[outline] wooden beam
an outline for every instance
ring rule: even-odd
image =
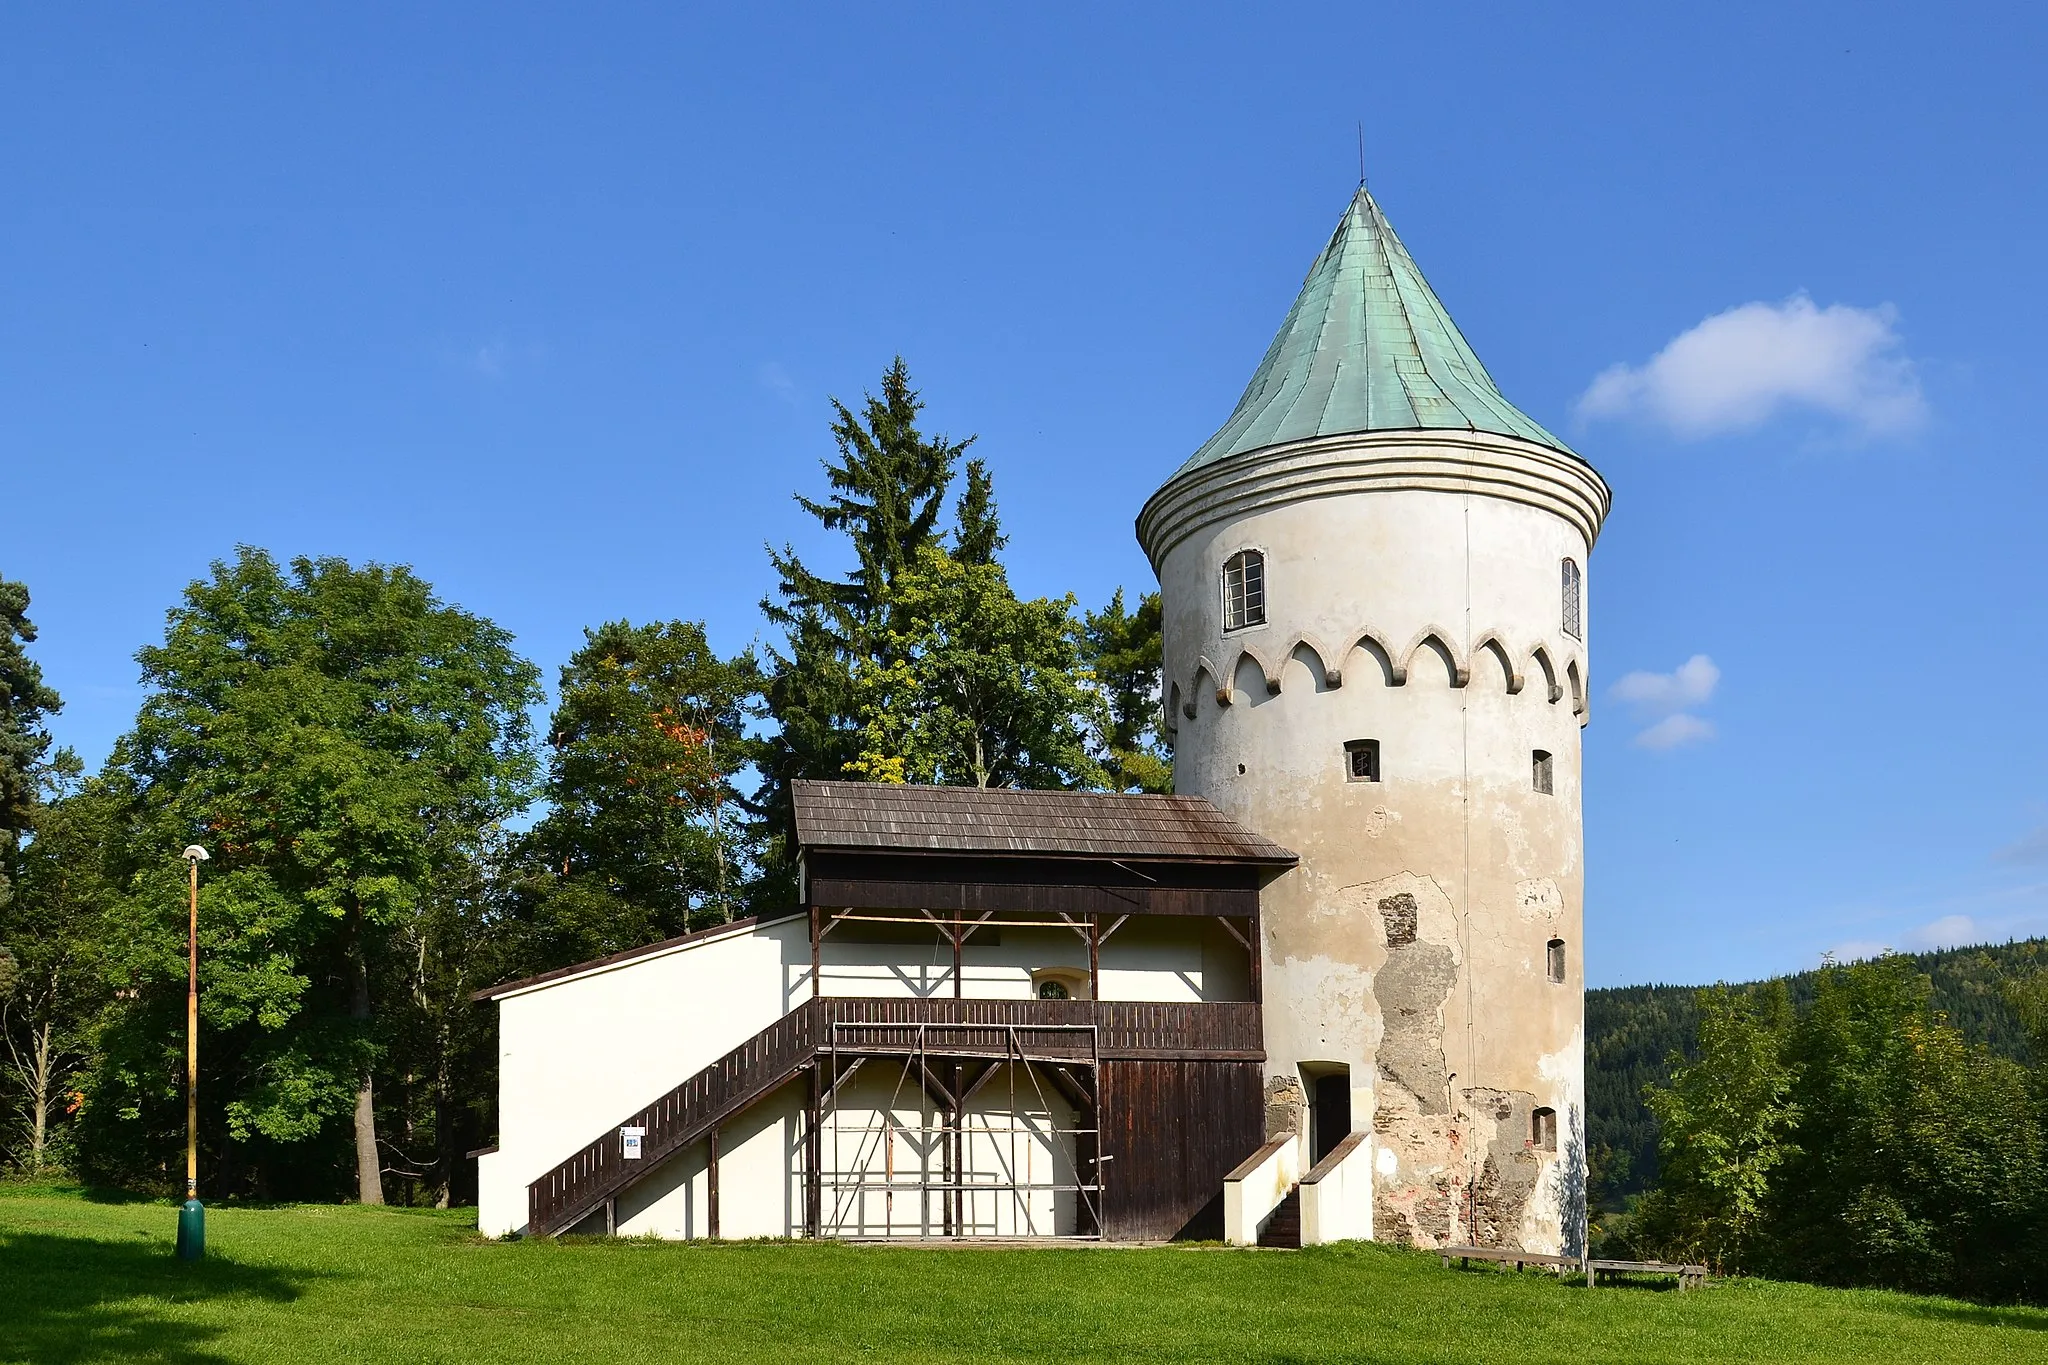
[[[821,996],[821,984],[820,979],[821,957],[820,911],[818,905],[814,903],[809,908],[809,923],[811,958],[811,979],[813,1000]]]
[[[807,1236],[816,1237],[821,1234],[822,1210],[822,1138],[820,1130],[821,1112],[821,1086],[819,1065],[814,1061],[807,1070],[808,1084],[806,1115],[805,1227]]]
[[[868,880],[849,878],[814,878],[811,890],[815,902],[852,909],[902,913],[913,908],[939,911],[943,917],[958,918],[988,913],[1030,913],[1049,920],[1063,913],[1075,915],[1132,913],[1212,916],[1226,914],[1240,916],[1256,912],[1260,892],[1249,888],[1138,887],[1027,885],[992,882],[930,882],[914,880]]]
[[[920,1059],[912,1058],[916,1065],[920,1083],[935,1102],[943,1109],[951,1109],[958,1106],[952,1091],[931,1071],[929,1064]]]
[[[708,1135],[707,1190],[707,1236],[714,1241],[720,1239],[720,1191],[719,1184],[720,1128],[714,1123]]]
[[[1053,1064],[1046,1066],[1047,1073],[1066,1098],[1084,1112],[1094,1104],[1092,1092],[1066,1066]]]
[[[838,1089],[851,1080],[867,1059],[863,1056],[855,1056],[847,1067],[831,1080],[821,1096],[821,1102],[828,1102],[835,1097]]]
[[[966,1087],[965,1092],[960,1095],[960,1104],[963,1110],[967,1102],[1000,1070],[1002,1063],[991,1061],[984,1068],[976,1079]]]
[[[1263,962],[1262,941],[1258,916],[1248,916],[1246,922],[1246,936],[1248,943],[1251,999],[1253,1003],[1262,1003],[1262,980]]]
[[[1101,996],[1100,963],[1100,948],[1102,939],[1099,915],[1090,914],[1088,918],[1089,982],[1089,999],[1100,1000]]]

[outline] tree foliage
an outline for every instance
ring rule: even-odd
[[[769,556],[779,579],[776,594],[761,603],[765,617],[785,635],[782,649],[769,649],[766,707],[774,723],[758,759],[763,782],[755,802],[782,850],[794,833],[788,786],[794,778],[842,778],[861,754],[866,735],[853,680],[856,662],[894,663],[882,650],[897,606],[897,581],[925,552],[943,545],[945,499],[960,459],[972,441],[927,436],[916,423],[924,405],[899,355],[882,376],[881,393],[866,395],[860,415],[833,399],[836,458],[823,463],[830,494],[823,502],[798,494],[796,502],[825,529],[843,534],[854,566],[844,579],[813,571],[789,545]],[[1002,542],[985,471],[972,476],[964,508],[965,556],[990,561]]]
[[[151,692],[113,762],[132,809],[122,927],[114,969],[127,978],[131,1001],[110,1023],[86,1102],[94,1157],[112,1170],[135,1170],[175,1127],[184,927],[180,848],[198,842],[211,850],[201,911],[204,1082],[221,1118],[210,1140],[257,1187],[285,1165],[287,1150],[352,1135],[359,1198],[382,1199],[374,1075],[392,1043],[391,1014],[407,1007],[420,953],[436,950],[429,921],[437,879],[483,856],[497,823],[527,804],[534,768],[525,709],[538,698],[537,675],[498,626],[443,603],[409,569],[300,558],[284,570],[266,554],[247,548],[188,589],[161,643],[137,654]]]
[[[771,655],[766,695],[775,730],[764,746],[759,807],[783,837],[788,836],[788,781],[802,777],[1028,786],[1163,785],[1163,763],[1146,763],[1144,724],[1121,726],[1113,707],[1125,693],[1098,685],[1090,667],[1109,649],[1121,687],[1136,687],[1144,646],[1141,627],[1124,615],[1120,597],[1099,638],[1085,634],[1070,599],[1019,599],[998,557],[1005,544],[990,475],[980,460],[962,460],[971,441],[926,436],[917,425],[923,404],[899,356],[858,414],[835,402],[835,459],[825,465],[830,497],[797,499],[825,530],[843,533],[853,569],[844,580],[818,574],[788,547],[771,557],[779,579],[777,596],[762,606],[785,640]],[[962,473],[965,481],[946,525],[947,493]]]
[[[875,781],[1018,787],[1101,785],[1103,772],[1088,750],[1089,723],[1101,703],[1080,679],[1080,654],[1072,623],[1072,599],[1019,601],[1000,565],[966,561],[929,546],[897,580],[894,605],[873,656],[854,663],[852,696],[862,726],[860,748],[844,775]]]
[[[1081,635],[1082,653],[1105,706],[1106,723],[1099,742],[1108,786],[1120,791],[1167,792],[1173,783],[1171,757],[1161,732],[1162,602],[1158,591],[1143,594],[1134,612],[1126,609],[1124,593],[1120,587],[1104,609],[1085,615]]]
[[[797,497],[841,558],[835,575],[785,547],[769,555],[778,585],[763,609],[780,637],[766,656],[719,657],[697,621],[599,625],[563,668],[542,777],[526,714],[539,698],[538,675],[501,628],[443,602],[407,568],[241,552],[186,589],[159,642],[139,651],[146,700],[103,771],[89,779],[67,753],[49,761],[46,717],[59,704],[23,648],[35,639],[24,588],[0,581],[0,1124],[18,1165],[72,1164],[90,1180],[175,1189],[184,1137],[185,845],[208,848],[201,893],[200,1142],[209,1194],[458,1200],[472,1169],[461,1153],[489,1139],[495,1053],[492,1013],[469,1004],[477,987],[585,960],[794,899],[788,782],[799,777],[1159,791],[1171,786],[1158,709],[1160,610],[1156,593],[1080,616],[1073,597],[1021,598],[1012,587],[993,479],[970,445],[920,428],[924,405],[900,357],[858,406],[834,403],[823,497]],[[539,796],[539,820],[522,834],[507,828]]]
[[[1656,1186],[1658,1179],[1658,1123],[1643,1099],[1647,1086],[1668,1084],[1674,1061],[1681,1064],[1698,1056],[1699,992],[1693,986],[1647,985],[1588,990],[1586,1000],[1586,1070],[1591,1194],[1604,1209],[1619,1210],[1628,1198]],[[1924,952],[1907,959],[1931,982],[1930,1006],[1966,1039],[2023,1064],[2048,1052],[2029,1045],[2029,1034],[2008,984],[2048,967],[2048,941],[2034,941]],[[1796,1009],[1812,1004],[1820,973],[1810,972],[1728,988],[1751,996],[1783,986]]]
[[[536,968],[589,958],[678,934],[697,924],[730,920],[754,861],[748,825],[740,817],[735,777],[755,750],[746,728],[757,714],[761,675],[752,650],[724,660],[710,647],[702,623],[676,621],[638,626],[618,620],[586,632],[585,643],[562,669],[559,701],[548,733],[549,761],[544,795],[550,809],[527,841],[538,862],[523,923],[525,956]]]
[[[25,584],[0,579],[0,900],[6,897],[15,872],[14,859],[20,841],[32,825],[42,761],[51,743],[45,718],[61,709],[61,698],[45,683],[39,666],[28,657],[26,646],[36,640],[38,633],[26,614],[31,600]]]
[[[1761,1002],[1725,991],[1702,993],[1698,1059],[1675,1064],[1672,1082],[1647,1097],[1662,1123],[1662,1179],[1637,1206],[1623,1231],[1639,1248],[1663,1254],[1703,1254],[1751,1271],[1842,1285],[1873,1285],[1990,1299],[2040,1299],[2048,1290],[2042,1255],[2048,1224],[2041,1091],[2019,1064],[1970,1043],[1930,1008],[1931,985],[1904,957],[1889,957],[1818,972],[1812,1001],[1795,1013],[1783,992]]]
[[[1763,1230],[1773,1173],[1798,1152],[1790,1140],[1800,1112],[1792,1097],[1795,1070],[1786,1056],[1785,1036],[1791,1021],[1789,1001],[1782,988],[1758,999],[1719,988],[1700,993],[1698,1059],[1675,1070],[1668,1087],[1652,1089],[1645,1097],[1667,1133],[1672,1135],[1663,1183],[1643,1217],[1686,1259],[1703,1259],[1716,1266],[1739,1264]]]

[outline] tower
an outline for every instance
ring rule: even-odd
[[[1364,187],[1352,200],[1229,420],[1145,504],[1136,529],[1163,587],[1165,720],[1175,749],[1175,784],[1302,855],[1300,866],[1267,890],[1262,928],[1268,1134],[1300,1132],[1311,1164],[1352,1130],[1371,1134],[1376,1238],[1432,1245],[1474,1242],[1577,1251],[1584,1231],[1581,729],[1587,714],[1586,564],[1611,496],[1592,466],[1503,398]]]

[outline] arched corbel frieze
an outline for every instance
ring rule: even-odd
[[[1531,652],[1532,660],[1540,669],[1544,677],[1547,701],[1554,704],[1560,700],[1563,695],[1563,689],[1560,683],[1557,672],[1544,646],[1538,644]]]
[[[1333,654],[1320,639],[1312,635],[1304,634],[1292,646],[1281,663],[1284,670],[1286,659],[1301,659],[1305,667],[1313,667],[1319,677],[1318,690],[1338,689],[1342,684],[1341,659],[1333,659]]]
[[[1412,674],[1413,662],[1417,652],[1425,648],[1434,648],[1446,665],[1453,688],[1464,688],[1470,682],[1470,668],[1449,642],[1449,634],[1438,627],[1430,626],[1417,634],[1402,655],[1404,673]]]
[[[1472,657],[1475,667],[1481,652],[1491,653],[1499,664],[1505,681],[1506,690],[1509,695],[1518,695],[1523,689],[1526,680],[1514,666],[1511,654],[1499,633],[1490,632],[1483,636],[1473,652]]]
[[[1586,692],[1578,661],[1574,659],[1568,663],[1566,673],[1572,699],[1572,709],[1574,714],[1584,718],[1587,714]]]
[[[1360,630],[1348,639],[1340,665],[1348,666],[1350,654],[1354,651],[1364,653],[1377,665],[1386,686],[1403,686],[1407,679],[1406,670],[1392,649],[1381,636],[1370,630]]]
[[[1263,675],[1268,696],[1277,695],[1282,691],[1281,669],[1284,665],[1286,654],[1270,661],[1265,654],[1250,645],[1244,645],[1241,649],[1237,666],[1242,666],[1243,660],[1249,658]]]

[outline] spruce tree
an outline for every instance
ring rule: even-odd
[[[946,496],[961,457],[974,440],[928,436],[917,426],[924,404],[900,355],[883,374],[879,394],[867,394],[858,415],[844,403],[833,399],[836,458],[823,462],[831,495],[822,502],[799,494],[795,500],[826,529],[845,534],[854,568],[843,580],[813,571],[789,545],[769,555],[778,576],[778,591],[762,603],[764,614],[785,634],[782,648],[769,647],[765,699],[775,732],[762,746],[757,763],[764,779],[754,801],[780,848],[794,835],[788,783],[800,777],[842,778],[860,755],[863,737],[853,679],[854,661],[885,659],[898,581],[928,549],[941,547]],[[967,537],[972,554],[991,558],[1001,542],[986,473],[970,471]],[[772,898],[789,889],[777,882],[764,888]]]
[[[25,585],[0,578],[0,900],[4,900],[15,873],[15,861],[20,842],[32,825],[41,765],[50,743],[45,717],[62,709],[58,694],[44,683],[40,667],[27,656],[26,648],[38,635],[27,615],[31,597]]]

